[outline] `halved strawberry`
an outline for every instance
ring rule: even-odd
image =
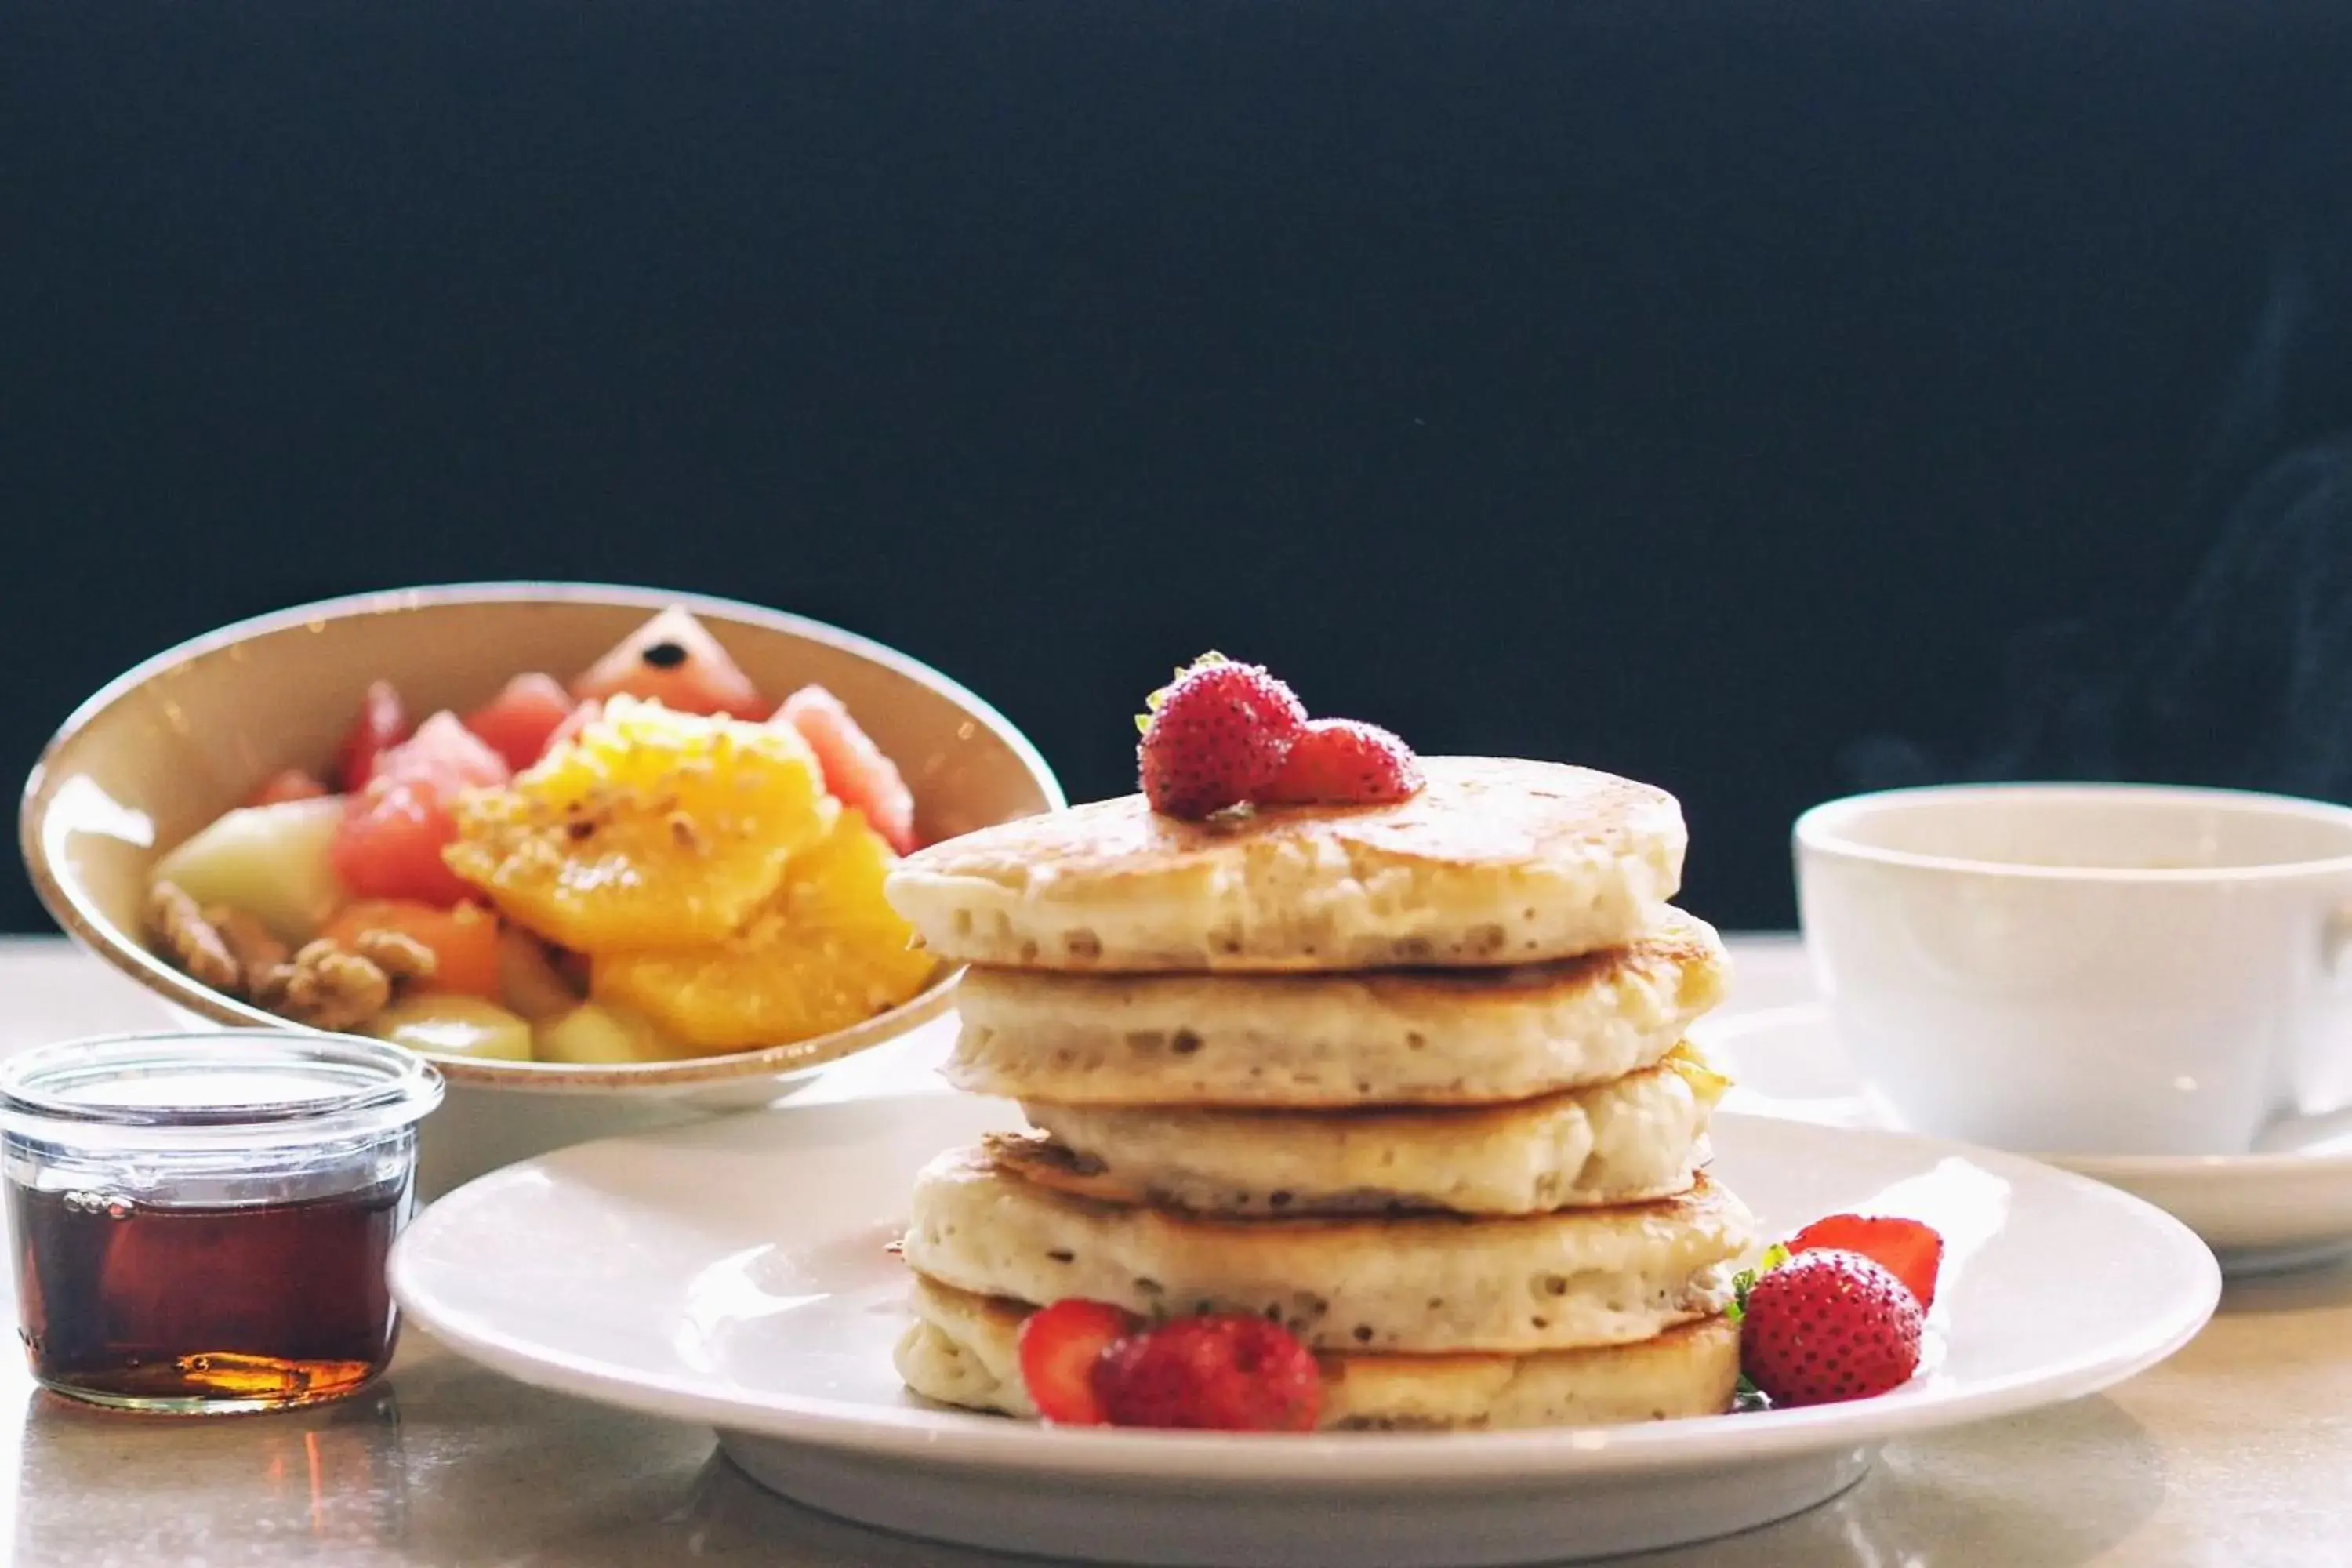
[[[1383,728],[1357,721],[1334,719],[1312,721],[1300,731],[1276,775],[1252,797],[1265,804],[1305,804],[1371,805],[1406,800],[1420,791],[1425,781],[1416,755],[1400,737]]]
[[[1944,1246],[1940,1234],[1924,1223],[1907,1218],[1839,1214],[1818,1220],[1800,1230],[1786,1245],[1793,1254],[1832,1248],[1854,1252],[1874,1260],[1901,1281],[1917,1300],[1923,1312],[1933,1306]]]
[[[1092,1372],[1106,1349],[1139,1328],[1139,1321],[1120,1308],[1098,1301],[1075,1298],[1059,1300],[1033,1313],[1023,1324],[1018,1340],[1018,1353],[1024,1382],[1034,1404],[1046,1421],[1067,1425],[1104,1425],[1108,1419],[1095,1392]]]

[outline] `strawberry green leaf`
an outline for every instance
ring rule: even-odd
[[[1761,1255],[1756,1266],[1737,1274],[1733,1280],[1734,1300],[1726,1314],[1735,1323],[1743,1321],[1747,1310],[1748,1294],[1758,1278],[1786,1262],[1791,1255],[1784,1245],[1776,1242]]]
[[[1139,729],[1148,722],[1148,713],[1157,711],[1164,703],[1171,689],[1187,676],[1202,668],[1231,662],[1225,655],[1210,649],[1188,665],[1174,668],[1171,683],[1150,693],[1146,698],[1147,715],[1137,718]]]

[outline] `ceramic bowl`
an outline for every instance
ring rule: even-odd
[[[761,689],[777,695],[814,680],[836,693],[904,772],[917,799],[919,833],[932,841],[1064,805],[1061,788],[1034,746],[982,700],[942,675],[883,646],[813,621],[742,604],[654,590],[565,584],[490,584],[415,588],[312,604],[228,626],[151,658],[109,684],[70,715],[29,777],[20,813],[21,847],[37,893],[64,931],[194,1024],[297,1027],[198,984],[148,950],[142,932],[149,866],[281,767],[314,766],[331,753],[369,680],[393,679],[415,713],[477,705],[520,670],[578,670],[661,607],[680,604],[702,620]],[[947,1014],[957,973],[944,968],[908,1004],[845,1030],[787,1045],[684,1061],[595,1067],[434,1057],[449,1088],[443,1110],[425,1124],[420,1180],[428,1193],[564,1143],[767,1104],[822,1066],[894,1038]]]

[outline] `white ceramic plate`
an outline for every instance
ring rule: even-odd
[[[776,1110],[570,1148],[484,1177],[429,1207],[398,1244],[392,1285],[414,1322],[461,1352],[527,1383],[718,1429],[731,1458],[763,1484],[817,1509],[908,1533],[1006,1550],[1127,1563],[1340,1565],[1360,1568],[1554,1562],[1656,1547],[1752,1527],[1822,1501],[1857,1480],[1881,1441],[2066,1400],[2105,1387],[2170,1354],[2198,1331],[2216,1304],[2220,1278],[2206,1247],[2168,1215],[2113,1189],[2026,1161],[1908,1136],[1732,1115],[1717,1122],[1716,1172],[1778,1234],[1830,1211],[1874,1206],[1923,1216],[1945,1231],[1950,1250],[1932,1325],[1931,1370],[1891,1396],[1838,1406],[1616,1427],[1502,1433],[1280,1436],[1050,1428],[931,1407],[902,1392],[889,1358],[906,1320],[904,1268],[888,1253],[916,1169],[937,1151],[1020,1122],[1003,1102],[929,1095]]]
[[[2181,1219],[2214,1250],[2226,1273],[2251,1274],[2301,1267],[2352,1251],[2352,1138],[2336,1138],[2299,1150],[2233,1156],[2138,1156],[2053,1152],[2035,1157],[2135,1194]],[[1737,1082],[1725,1105],[1733,1110],[1832,1126],[1896,1129],[1900,1119],[1884,1101],[1870,1094],[1839,1047],[1823,1009],[1808,1004],[1727,1018],[1698,1026],[1694,1037]]]

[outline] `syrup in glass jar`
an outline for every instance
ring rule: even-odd
[[[97,1405],[152,1413],[212,1414],[289,1408],[343,1397],[371,1384],[390,1363],[399,1326],[383,1272],[391,1245],[415,1208],[415,1123],[440,1100],[441,1080],[426,1063],[396,1047],[354,1038],[253,1031],[115,1038],[43,1047],[0,1064],[0,1168],[18,1292],[20,1333],[35,1378],[58,1394]]]

